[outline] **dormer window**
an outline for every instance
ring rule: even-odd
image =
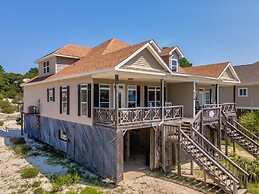
[[[178,72],[178,60],[176,56],[174,55],[172,55],[171,60],[170,67],[173,72]]]
[[[49,73],[50,68],[49,70],[50,67],[49,66],[49,61],[46,61],[43,63],[43,67],[44,73]]]

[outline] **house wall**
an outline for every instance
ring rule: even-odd
[[[24,121],[25,131],[28,136],[39,140],[52,146],[56,149],[61,151],[65,153],[68,158],[77,162],[88,169],[101,176],[105,178],[110,178],[116,182],[117,176],[117,157],[116,153],[117,149],[117,135],[114,129],[102,127],[85,125],[80,124],[46,117],[38,117],[34,115],[25,114]],[[65,130],[69,141],[64,141],[59,138],[59,129]],[[38,118],[40,121],[40,127],[38,127],[37,122]],[[122,176],[121,172],[119,175]]]
[[[253,85],[251,86],[237,86],[236,89],[236,106],[239,107],[245,107],[257,109],[259,108],[259,85]],[[238,94],[238,88],[248,88],[248,97],[239,97]]]
[[[75,59],[63,57],[57,57],[56,64],[57,62],[56,66],[57,70],[56,68],[57,72],[58,72],[65,68],[66,67],[76,62],[78,59]]]
[[[220,89],[220,103],[234,103],[234,86],[221,86]]]
[[[195,112],[194,107],[194,84],[193,82],[188,82],[184,83],[168,83],[167,86],[167,100],[173,103],[173,105],[184,105],[184,116],[187,117],[193,117]]]
[[[51,57],[53,58],[50,58],[46,60],[45,61],[49,61],[49,65],[50,65],[49,73],[44,73],[43,64],[45,62],[43,61],[41,62],[38,64],[38,76],[41,77],[42,77],[54,74],[55,73],[55,69],[56,61],[57,61],[56,57]]]
[[[28,107],[33,105],[37,107],[40,103],[40,112],[41,116],[50,118],[75,122],[83,124],[92,125],[92,119],[85,116],[78,116],[78,84],[87,83],[92,83],[92,79],[89,77],[82,77],[80,78],[63,80],[61,81],[57,81],[43,84],[33,85],[28,85],[24,87],[24,111],[28,113]],[[60,114],[60,86],[70,86],[70,113],[68,116],[66,113]],[[55,87],[55,102],[47,102],[47,89]],[[92,94],[93,97],[93,91]]]

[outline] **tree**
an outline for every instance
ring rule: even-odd
[[[191,67],[192,66],[192,62],[191,64],[185,57],[181,58],[179,60],[180,67]]]
[[[32,68],[26,73],[25,73],[23,77],[26,78],[32,79],[33,78],[37,76],[38,74],[38,68]]]

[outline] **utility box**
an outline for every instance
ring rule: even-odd
[[[28,113],[31,114],[37,114],[38,113],[37,106],[29,106],[28,109]]]

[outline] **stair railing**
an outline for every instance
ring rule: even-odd
[[[259,143],[259,139],[255,134],[251,132],[238,122],[235,120],[234,119],[234,123],[239,127],[237,128],[249,137],[258,143]]]
[[[195,155],[195,149],[198,149],[200,153],[202,153],[205,157],[206,158],[200,157],[196,157],[192,156],[194,160],[198,162],[200,166],[204,166],[204,169],[208,171],[209,169],[210,173],[208,173],[215,181],[220,180],[220,184],[224,185],[223,190],[227,192],[232,191],[234,192],[232,193],[237,193],[237,189],[239,181],[239,180],[235,177],[227,170],[217,161],[211,156],[200,146],[189,136],[182,131],[179,126],[178,130],[181,136],[180,135],[181,140],[181,144],[188,153],[191,154]],[[233,188],[231,188],[227,182],[228,181],[225,177],[227,176],[230,180],[232,184],[233,182]],[[206,159],[208,159],[214,166],[206,164]],[[215,166],[223,173],[221,174],[217,174]]]
[[[236,177],[237,177],[240,182],[244,187],[245,188],[247,188],[247,183],[249,174],[240,167],[230,159],[221,151],[215,146],[206,138],[201,134],[197,131],[195,129],[191,128],[190,135],[194,141],[198,143],[208,154],[221,164]]]

